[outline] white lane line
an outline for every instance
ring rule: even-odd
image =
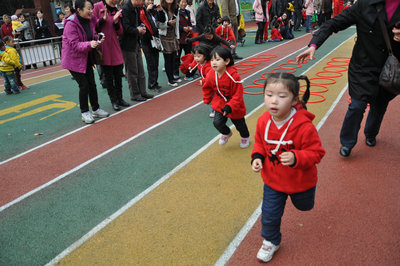
[[[245,237],[258,219],[261,214],[261,206],[262,202],[253,213],[249,219],[232,241],[224,252],[214,265],[221,266],[226,264],[230,259]],[[324,116],[320,121],[316,127],[317,131],[319,130],[333,111],[336,106],[348,88],[348,84],[341,90],[341,91],[329,109]],[[339,45],[333,50],[318,61],[319,62],[321,61],[337,49],[346,42],[354,36],[352,36],[346,40]],[[308,68],[303,74],[309,71],[312,67]]]
[[[0,166],[3,164],[18,158],[43,147],[54,142],[58,140],[66,137],[79,131],[84,129],[89,126],[93,126],[93,124],[89,125],[86,125],[69,132],[54,139],[37,146],[26,151],[9,158],[5,160],[0,162]],[[153,98],[157,98],[169,93],[170,93],[181,88],[186,85],[197,81],[199,79],[196,79],[192,81],[181,85],[175,88],[160,94]],[[245,59],[241,60],[241,61],[251,59],[251,58],[268,51],[274,49],[278,47],[294,41],[295,39],[294,39],[287,42],[280,44],[269,49],[265,50]],[[109,116],[111,117],[120,114],[133,108],[135,108],[147,102],[141,102],[136,104],[111,115]],[[102,118],[104,119],[97,120],[96,123],[98,123],[107,118]],[[303,38],[307,35],[305,35],[298,38],[297,39],[297,40]],[[282,60],[281,58],[281,60],[274,62],[276,63]],[[256,73],[260,72],[261,71],[257,71]],[[50,79],[53,80],[58,78],[53,78],[55,79]],[[248,78],[244,78],[243,80],[247,79]],[[268,65],[266,68],[269,67]],[[249,77],[252,76],[251,74]],[[286,56],[287,57],[290,55]]]
[[[101,230],[148,194],[189,163],[210,146],[219,139],[219,135],[218,135],[209,142],[164,176],[147,189],[134,198],[113,214],[108,217],[79,239],[58,255],[48,263],[45,265],[54,265],[61,261],[66,256],[82,245],[94,235]],[[261,212],[259,206],[251,217],[240,231],[240,238],[238,234],[218,261],[225,261],[222,265],[227,261],[228,261],[231,256],[257,220]],[[265,105],[262,103],[246,116],[246,119]],[[244,80],[266,69],[264,68],[243,79]],[[318,63],[328,56],[327,54],[313,65],[318,64]],[[276,64],[285,58],[280,59],[267,67]],[[304,73],[310,70],[314,66],[310,66]],[[297,51],[285,57],[286,58],[297,52]],[[233,128],[233,124],[232,126],[229,128]]]

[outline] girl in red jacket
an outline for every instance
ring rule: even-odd
[[[264,183],[264,192],[262,206],[262,235],[265,239],[257,255],[258,259],[264,262],[268,262],[279,248],[281,240],[280,224],[287,198],[289,195],[294,206],[301,211],[311,210],[314,205],[315,194],[317,179],[317,171],[316,164],[320,162],[325,153],[316,129],[312,123],[315,116],[305,109],[310,93],[310,84],[308,78],[304,76],[299,77],[286,73],[274,73],[267,78],[264,88],[264,100],[267,111],[258,119],[256,131],[254,148],[252,154],[252,169],[256,172],[260,172]],[[307,87],[301,102],[299,100],[299,79],[306,79]]]
[[[215,111],[215,115],[213,123],[215,127],[221,134],[219,142],[220,145],[225,145],[232,134],[232,132],[226,123],[229,117],[241,136],[240,148],[247,148],[250,142],[249,133],[245,120],[246,109],[243,97],[243,88],[241,79],[235,68],[233,57],[229,49],[218,45],[211,53],[211,65],[212,69],[208,73],[203,86],[203,103],[210,104]]]

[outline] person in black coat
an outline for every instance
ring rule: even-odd
[[[146,83],[143,62],[140,47],[140,35],[144,35],[146,32],[146,26],[141,25],[140,16],[140,10],[143,4],[142,0],[129,0],[124,5],[122,9],[122,22],[124,33],[120,41],[121,48],[126,68],[126,73],[132,101],[145,101],[154,97],[153,95],[146,93]]]
[[[209,25],[215,28],[221,23],[221,18],[219,9],[218,5],[213,1],[215,0],[206,0],[208,1],[204,1],[202,5],[198,8],[196,16],[196,31],[200,34],[204,33],[205,28]]]
[[[321,46],[324,42],[331,34],[345,29],[353,25],[357,26],[357,37],[350,62],[348,72],[349,88],[349,92],[351,99],[342,127],[340,135],[340,140],[341,144],[340,153],[343,157],[349,156],[352,149],[357,143],[357,138],[363,115],[369,102],[370,107],[364,131],[367,146],[375,146],[378,133],[389,102],[396,96],[388,92],[379,86],[379,76],[383,66],[388,56],[388,53],[382,32],[379,23],[378,16],[382,16],[388,32],[394,54],[400,60],[400,30],[394,28],[395,24],[400,22],[400,7],[399,2],[390,2],[390,6],[384,6],[390,1],[378,0],[363,0],[356,3],[331,20],[326,21],[314,35],[309,45],[309,48],[298,56],[298,61],[301,62],[307,57],[313,58],[316,49]],[[378,5],[382,7],[380,13],[377,12]]]
[[[36,14],[35,22],[34,26],[35,34],[35,39],[42,39],[51,37],[50,28],[50,26],[47,20],[43,18],[43,14],[42,10],[39,9]]]
[[[146,34],[140,35],[141,41],[141,46],[146,59],[147,64],[148,78],[148,89],[159,92],[162,88],[158,83],[159,54],[160,51],[157,49],[152,47],[151,41],[153,36],[157,38],[159,37],[158,30],[155,23],[155,18],[157,14],[153,0],[146,0],[144,5],[140,12],[140,17],[142,22],[146,28]]]

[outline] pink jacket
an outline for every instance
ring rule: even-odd
[[[110,13],[112,12],[107,11],[108,13],[107,19],[100,29],[99,20],[104,17],[104,12],[107,8],[102,1],[101,1],[94,4],[93,15],[97,18],[96,29],[100,32],[105,33],[105,39],[100,48],[103,54],[104,60],[103,65],[112,66],[120,65],[124,63],[119,41],[118,36],[123,34],[123,28],[120,17],[119,21],[119,27],[118,31],[115,30],[114,25],[113,18],[116,12]]]
[[[65,19],[64,24],[64,30],[62,38],[62,43],[61,64],[63,68],[72,71],[80,73],[85,73],[86,71],[88,55],[91,50],[92,50],[90,42],[87,38],[85,31],[80,23],[76,14],[74,14]],[[94,39],[97,40],[97,36],[95,33],[95,29],[96,19],[93,15],[90,24],[91,31]]]
[[[265,18],[264,15],[262,7],[261,1],[266,1],[266,0],[255,0],[253,4],[253,8],[255,12],[255,18],[256,22],[262,22],[264,21],[264,17],[267,21],[269,20],[268,16],[268,2],[267,0],[266,7],[265,14],[266,12],[267,17]]]
[[[314,0],[306,0],[305,4],[306,10],[306,15],[309,16],[313,15],[314,9]]]

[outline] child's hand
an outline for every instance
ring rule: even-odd
[[[282,165],[286,165],[289,166],[293,165],[295,161],[294,159],[295,157],[293,152],[283,152],[280,156],[280,160],[282,164]]]
[[[262,166],[262,160],[258,158],[256,159],[252,162],[252,168],[254,172],[260,172],[263,167]]]
[[[236,47],[234,45],[230,45],[230,48],[233,49]]]

